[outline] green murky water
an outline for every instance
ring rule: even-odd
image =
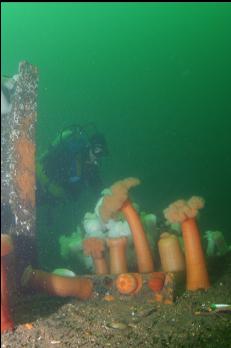
[[[138,176],[143,184],[133,190],[133,197],[143,210],[152,211],[161,217],[162,211],[168,204],[179,198],[189,198],[192,194],[205,197],[206,205],[200,217],[202,229],[222,230],[230,242],[231,148],[231,113],[230,92],[231,70],[231,3],[53,3],[2,3],[2,73],[9,75],[16,73],[19,61],[26,60],[38,66],[40,74],[37,134],[37,153],[41,154],[62,128],[73,123],[94,122],[107,138],[110,154],[103,163],[102,176],[105,188],[116,180],[129,176]],[[79,221],[78,212],[88,208],[87,197],[83,204],[65,208],[65,218],[60,213],[53,217],[49,225],[40,218],[41,241],[50,240],[45,259],[51,254],[52,245],[56,246],[54,253],[57,257],[58,236],[63,233],[71,233]],[[92,210],[92,200],[89,205]]]

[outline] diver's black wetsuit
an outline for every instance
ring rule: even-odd
[[[40,203],[43,197],[47,200],[55,198],[55,193],[53,196],[48,186],[53,183],[62,189],[66,196],[61,198],[72,199],[76,200],[83,189],[89,187],[95,191],[101,190],[101,181],[98,163],[91,162],[89,159],[89,153],[90,145],[88,140],[84,135],[77,138],[71,135],[54,145],[51,145],[50,149],[44,154],[40,160],[40,166],[42,167],[43,173],[48,181],[46,185],[42,182],[41,178],[38,174],[37,187],[37,201]]]

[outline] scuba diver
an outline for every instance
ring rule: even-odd
[[[37,203],[46,200],[46,203],[49,199],[56,200],[77,200],[82,190],[88,187],[98,192],[101,188],[100,167],[102,158],[108,154],[107,144],[103,134],[95,130],[91,135],[86,131],[87,126],[83,127],[79,125],[72,125],[62,130],[50,147],[39,159],[36,164],[37,186]]]

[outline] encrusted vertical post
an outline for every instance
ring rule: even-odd
[[[37,100],[38,72],[37,68],[25,61],[19,63],[19,70],[16,79],[15,89],[12,101],[12,107],[10,112],[2,117],[1,156],[1,183],[2,195],[1,204],[5,203],[9,205],[14,217],[14,223],[10,232],[14,240],[15,245],[16,273],[19,277],[25,265],[32,262],[35,254],[35,219],[36,215],[35,200],[35,127],[37,116]]]

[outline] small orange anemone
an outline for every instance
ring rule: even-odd
[[[122,294],[132,294],[136,293],[141,289],[142,285],[142,278],[140,274],[136,273],[125,273],[119,275],[116,280],[116,287],[118,291]]]
[[[115,301],[115,297],[112,295],[109,294],[105,295],[103,299],[108,302],[110,302]]]
[[[164,286],[165,274],[161,272],[154,272],[150,277],[148,281],[148,286],[151,290],[155,292],[158,291],[162,290],[163,286]]]
[[[95,266],[95,270],[97,274],[107,274],[108,272],[108,267],[106,261],[104,257],[105,243],[103,239],[91,237],[87,239],[83,242],[83,246],[84,254],[92,257],[94,261]]]
[[[24,323],[24,329],[25,327],[28,331],[29,330],[33,329],[33,324],[31,323],[26,323],[25,325]]]
[[[160,292],[156,292],[154,296],[154,300],[157,302],[158,302],[162,303],[164,299],[163,294]]]
[[[85,255],[91,256],[94,258],[101,258],[103,253],[105,249],[105,244],[103,239],[97,238],[92,237],[87,239],[83,242],[83,247]]]

